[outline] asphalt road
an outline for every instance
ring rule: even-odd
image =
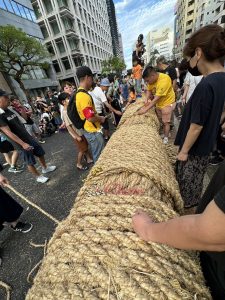
[[[32,176],[26,171],[20,174],[14,174],[8,173],[7,168],[2,173],[9,178],[11,184],[16,190],[54,216],[56,219],[61,220],[67,217],[74,203],[75,198],[79,190],[82,185],[82,181],[86,176],[88,172],[82,172],[76,169],[75,161],[77,152],[74,144],[68,133],[58,133],[46,139],[46,143],[43,147],[46,152],[46,159],[47,163],[57,165],[57,170],[49,175],[50,181],[46,184],[38,184]],[[16,233],[7,228],[0,232],[0,248],[2,248],[2,255],[3,261],[0,267],[0,280],[6,283],[12,287],[11,300],[24,300],[27,292],[31,285],[27,281],[27,276],[31,270],[43,257],[43,248],[36,248],[30,245],[31,241],[36,244],[43,244],[50,239],[55,229],[55,224],[36,210],[31,207],[14,195],[10,193],[24,208],[24,211],[21,220],[31,222],[34,226],[33,230],[28,234]],[[6,299],[5,290],[0,288],[0,300]]]

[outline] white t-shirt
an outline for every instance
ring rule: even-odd
[[[108,102],[107,101],[106,95],[104,93],[100,87],[96,86],[93,91],[89,91],[89,93],[92,97],[95,105],[95,108],[98,114],[102,113],[103,111],[104,103]]]
[[[200,82],[202,80],[203,76],[194,76],[189,73],[191,72],[188,72],[185,78],[184,84],[189,86],[189,90],[188,90],[186,102],[188,102],[194,91],[196,87]]]

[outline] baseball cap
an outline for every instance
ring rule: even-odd
[[[81,66],[83,67],[79,67],[77,70],[76,74],[78,78],[78,79],[82,78],[86,76],[92,76],[93,78],[93,74],[90,68],[86,66]]]
[[[0,97],[3,96],[8,96],[12,94],[8,93],[5,91],[1,89],[0,90]]]
[[[110,82],[109,82],[108,78],[105,78],[101,80],[100,86],[110,87],[108,86],[110,86]]]

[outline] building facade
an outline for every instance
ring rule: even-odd
[[[153,56],[153,52],[155,57],[161,55],[165,57],[165,58],[169,60],[172,56],[173,44],[173,33],[172,29],[168,27],[164,27],[164,28],[157,29],[150,32],[148,34],[146,38],[146,52],[144,58],[145,62],[148,63],[151,61],[151,57]]]
[[[183,49],[185,44],[195,30],[195,26],[197,11],[197,3],[201,2],[203,1],[191,0],[178,0],[176,5],[175,14],[176,15],[175,20],[175,28],[174,49],[174,54],[176,58],[181,58],[182,56]]]
[[[19,0],[15,1],[11,0],[2,0],[0,3],[0,26],[11,25],[20,28],[30,36],[34,37],[40,40],[40,43],[44,39],[41,31],[37,23],[33,8],[29,0]],[[29,90],[31,95],[35,96],[39,93],[44,92],[47,88],[58,87],[58,82],[55,73],[51,65],[47,72],[38,67],[33,67],[29,72],[29,73],[23,76],[23,82],[26,89]],[[1,74],[0,79],[0,88],[5,88],[15,93],[20,99],[25,101],[26,97],[23,92],[19,87],[18,83],[10,77],[4,74]]]
[[[113,0],[106,0],[108,13],[110,27],[111,33],[112,43],[113,51],[113,55],[116,56],[120,57],[120,50],[119,35],[117,21],[116,17],[115,6]],[[105,0],[101,1],[103,2]]]
[[[195,25],[195,29],[199,29],[201,27],[212,23],[217,24],[224,27],[225,25],[225,1],[202,0],[201,2],[198,2],[197,7],[196,20]]]
[[[76,68],[83,65],[89,66],[94,73],[101,73],[101,62],[106,59],[112,56],[112,42],[107,8],[106,1],[94,0],[85,1],[77,0],[31,0],[38,23],[44,37],[44,43],[50,53],[55,71],[59,80],[67,80],[77,83],[76,72]]]
[[[225,1],[219,0],[203,0],[199,1],[195,0],[178,0],[176,7],[175,27],[174,46],[174,53],[176,58],[181,59],[183,50],[185,44],[193,33],[197,30],[203,26],[214,23],[219,25],[225,28]]]
[[[125,60],[124,55],[123,45],[122,36],[120,32],[119,34],[119,47],[120,53],[119,57],[124,61]]]

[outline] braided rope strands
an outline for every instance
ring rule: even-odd
[[[27,295],[26,300],[166,300],[210,300],[211,297],[205,285],[198,258],[196,253],[177,250],[164,245],[142,242],[133,231],[131,223],[132,216],[137,209],[143,209],[156,221],[164,221],[177,216],[182,209],[182,203],[173,169],[170,164],[168,156],[157,132],[155,125],[150,126],[151,122],[146,123],[133,121],[128,126],[122,118],[123,123],[111,139],[85,182],[67,219],[60,224],[49,244],[46,256],[30,290]],[[138,108],[133,105],[128,111]],[[153,121],[152,112],[149,116]]]

